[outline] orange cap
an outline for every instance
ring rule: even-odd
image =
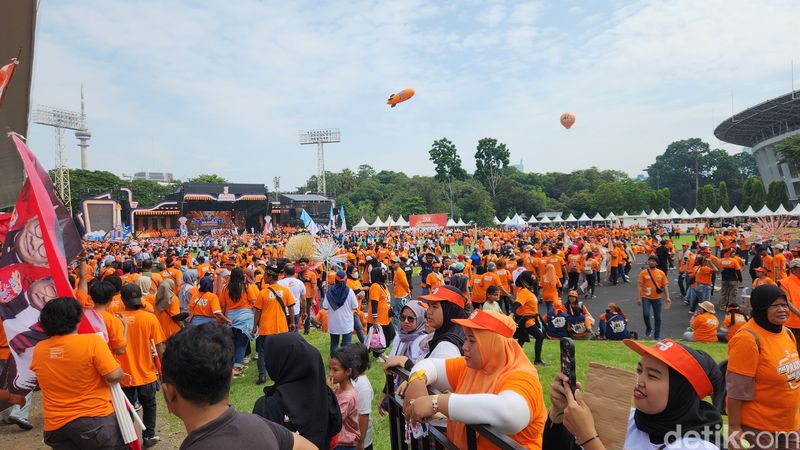
[[[493,311],[485,311],[477,309],[466,319],[454,319],[451,321],[458,324],[463,327],[477,329],[487,330],[501,335],[507,338],[513,337],[516,327],[512,319],[500,313]]]
[[[457,289],[451,286],[442,286],[433,290],[432,290],[430,294],[419,297],[420,299],[430,301],[448,301],[461,307],[464,308],[466,303],[466,297]]]
[[[693,387],[699,398],[702,399],[713,393],[713,386],[704,369],[695,357],[680,345],[672,340],[667,338],[657,342],[651,347],[645,346],[636,341],[629,339],[623,340],[624,344],[642,356],[649,355],[663,362],[686,378]]]

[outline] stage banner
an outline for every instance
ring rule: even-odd
[[[190,232],[199,231],[209,231],[217,229],[232,229],[235,227],[239,229],[244,229],[245,225],[245,216],[243,211],[190,211],[185,214],[188,221],[187,225]]]
[[[33,347],[42,340],[47,338],[38,323],[39,314],[45,303],[54,298],[75,296],[68,279],[67,265],[81,253],[81,240],[69,213],[55,194],[52,182],[33,154],[16,134],[11,136],[28,175],[11,214],[0,214],[0,241],[3,245],[0,255],[0,315],[11,352],[11,357],[0,375],[0,410],[5,409],[9,402],[16,402],[36,385],[35,375],[30,369]],[[78,332],[106,332],[100,316],[91,311],[84,315]]]
[[[446,227],[447,219],[447,215],[444,213],[436,213],[432,214],[409,215],[409,226],[412,228],[424,228],[435,227],[442,228]]]

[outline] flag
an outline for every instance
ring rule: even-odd
[[[273,232],[272,217],[270,216],[266,216],[265,218],[265,222],[263,230],[263,235],[271,234]]]
[[[339,214],[341,221],[341,225],[340,230],[342,233],[346,231],[347,230],[346,225],[346,220],[345,215],[344,208],[342,205],[340,208]]]
[[[312,236],[316,236],[317,232],[318,234],[319,229],[318,225],[312,220],[311,220],[307,226],[307,229]]]
[[[302,208],[300,218],[303,223],[304,227],[308,228],[309,224],[313,222],[312,218],[310,216],[306,211],[307,210],[303,209]]]
[[[5,92],[8,86],[16,68],[18,64],[18,58],[12,58],[11,62],[0,68],[0,106],[2,106],[3,101]]]
[[[329,213],[329,228],[332,232],[334,225],[335,227],[336,219],[336,215],[334,214],[334,210],[332,206],[331,207]]]

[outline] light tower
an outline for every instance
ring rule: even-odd
[[[54,127],[55,131],[56,155],[55,180],[55,189],[67,210],[71,212],[71,195],[68,169],[66,163],[66,156],[64,146],[64,129],[76,130],[80,130],[84,128],[83,122],[80,114],[74,112],[56,108],[43,106],[39,106],[32,114],[34,123],[50,126]]]
[[[88,141],[91,137],[91,134],[86,127],[86,118],[84,106],[84,95],[83,84],[81,84],[81,129],[75,131],[75,135],[79,142],[78,146],[81,148],[81,169],[88,170],[88,149],[89,145]]]
[[[336,143],[340,142],[340,132],[338,128],[331,128],[329,129],[321,129],[301,131],[299,135],[299,140],[301,145],[313,144],[317,144],[318,167],[317,170],[317,188],[318,192],[324,195],[326,194],[325,169],[324,160],[324,143]]]

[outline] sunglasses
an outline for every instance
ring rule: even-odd
[[[416,321],[416,316],[409,316],[401,315],[398,319],[402,322],[406,322],[411,323]]]

